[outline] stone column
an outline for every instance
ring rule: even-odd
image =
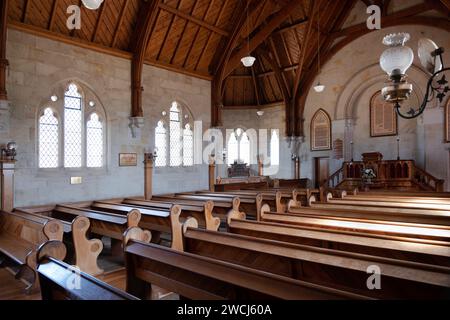
[[[150,153],[145,153],[144,156],[144,196],[146,200],[151,200],[152,198],[152,181],[153,175],[154,161],[155,157],[154,154]]]
[[[295,174],[294,179],[299,180],[300,178],[300,159],[298,155],[295,159]]]
[[[215,166],[216,168],[215,162],[214,155],[210,155],[209,160],[209,191],[214,192],[215,190]]]
[[[14,208],[14,180],[15,164],[15,160],[0,160],[0,180],[1,198],[0,209],[6,211],[12,211]]]

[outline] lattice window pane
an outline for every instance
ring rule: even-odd
[[[39,118],[39,168],[58,168],[59,146],[59,135],[58,137],[59,124],[58,119],[54,116],[53,112],[50,108],[46,108],[43,115]]]
[[[277,130],[272,130],[272,132],[270,144],[270,164],[274,166],[279,165],[279,138],[277,132]]]
[[[239,144],[239,153],[240,159],[243,163],[250,164],[250,142],[248,137],[246,133],[243,133]]]
[[[235,133],[232,133],[229,138],[227,146],[228,160],[228,164],[230,165],[234,163],[236,161],[238,161],[239,153],[239,148]]]
[[[170,127],[169,125],[170,133],[170,166],[180,166],[182,163],[182,141],[181,115],[180,110],[176,102],[174,102],[170,110]]]
[[[186,124],[185,128],[183,131],[183,165],[186,166],[193,166],[194,162],[193,151],[193,132],[191,129],[190,124]]]
[[[70,84],[65,94],[64,107],[64,166],[70,168],[81,167],[82,163],[82,105],[81,96],[78,92],[78,87],[74,84]]]
[[[155,129],[155,145],[157,153],[157,156],[155,162],[156,167],[163,167],[167,165],[167,137],[166,130],[162,121],[159,121],[156,128]]]
[[[86,147],[87,155],[86,159],[87,161],[87,167],[103,167],[103,151],[104,147],[103,142],[103,126],[99,119],[98,115],[94,112],[87,123],[87,143]]]

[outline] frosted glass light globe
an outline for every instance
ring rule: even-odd
[[[92,10],[96,10],[100,7],[104,0],[82,0],[83,5],[87,8]]]
[[[380,58],[380,65],[383,70],[390,76],[393,74],[405,75],[407,71],[412,64],[414,59],[414,54],[411,48],[404,45],[405,42],[409,40],[409,34],[403,33],[393,34],[388,35],[383,39],[383,43],[390,47],[383,52]]]
[[[241,59],[241,61],[245,67],[249,67],[253,66],[253,65],[256,60],[256,58],[252,56],[246,56]]]
[[[322,85],[319,81],[315,87],[314,85],[314,90],[318,93],[320,93],[324,91],[325,90],[325,86],[323,85]]]

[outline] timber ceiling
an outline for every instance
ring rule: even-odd
[[[97,11],[85,9],[80,0],[9,0],[8,18],[10,27],[122,57],[132,58],[136,47],[136,34],[141,34],[139,20],[147,20],[151,23],[143,23],[150,33],[144,48],[144,62],[153,65],[213,81],[213,104],[225,108],[260,108],[282,103],[286,104],[286,117],[294,120],[288,124],[288,134],[301,134],[302,101],[317,72],[317,57],[318,37],[320,29],[319,41],[322,64],[340,48],[368,31],[364,23],[359,22],[349,26],[346,22],[355,6],[378,4],[382,9],[384,26],[412,23],[434,25],[449,29],[450,0],[437,0],[415,1],[393,12],[391,0],[179,0],[105,0]],[[73,4],[81,6],[82,24],[80,30],[67,30],[67,7]],[[239,59],[249,51],[258,59],[252,68],[243,68]],[[424,15],[429,9],[443,13],[441,18],[431,18]],[[220,123],[219,116],[213,114],[213,123]],[[151,20],[146,10],[154,10]]]

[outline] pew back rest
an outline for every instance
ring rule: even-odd
[[[61,261],[51,257],[44,257],[41,261],[37,269],[41,286],[42,299],[45,300],[137,300],[137,298],[129,294],[111,286]]]

